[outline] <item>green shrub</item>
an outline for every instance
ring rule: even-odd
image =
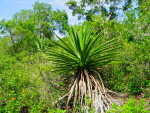
[[[62,95],[63,91],[59,90],[51,81],[59,83],[61,87],[64,84],[58,80],[58,77],[50,77],[51,73],[49,73],[49,69],[51,65],[50,63],[46,63],[41,53],[35,53],[34,55],[30,55],[27,51],[23,51],[20,53],[16,53],[15,56],[10,55],[5,53],[1,54],[0,55],[0,106],[0,112],[5,113],[3,112],[8,112],[13,113],[18,112],[24,107],[26,107],[29,112],[34,112],[32,113],[47,111],[48,107],[51,107],[53,102],[57,99]]]
[[[146,102],[145,101],[144,99],[140,99],[140,101],[137,106],[136,101],[135,99],[129,99],[129,101],[126,101],[128,102],[124,105],[120,107],[115,103],[114,103],[109,111],[106,112],[109,113],[149,113],[145,107]]]

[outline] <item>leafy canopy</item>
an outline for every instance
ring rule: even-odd
[[[72,10],[72,15],[75,16],[73,15],[78,15],[78,19],[82,19],[81,18],[88,20],[86,21],[92,21],[92,16],[96,14],[97,15],[99,14],[105,17],[109,17],[109,15],[111,20],[114,19],[119,16],[120,13],[117,12],[120,11],[123,13],[123,11],[124,11],[128,10],[131,4],[132,4],[132,0],[123,0],[125,1],[119,0],[79,0],[79,2],[75,0],[69,0],[66,4],[67,7]],[[118,8],[121,6],[123,8]]]
[[[14,14],[12,19],[8,20],[6,20],[4,19],[0,21],[0,33],[7,35],[7,34],[11,37],[11,41],[14,49],[14,52],[17,52],[21,50],[28,49],[30,50],[32,47],[33,51],[36,47],[35,43],[34,43],[38,37],[52,39],[55,31],[59,31],[59,33],[63,34],[63,31],[67,29],[68,23],[68,17],[66,11],[63,10],[63,11],[56,9],[57,10],[53,10],[51,5],[46,3],[41,3],[37,1],[33,6],[33,9],[29,10],[21,10],[21,11]]]

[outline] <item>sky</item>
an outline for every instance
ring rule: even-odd
[[[70,25],[72,25],[76,24],[80,22],[82,22],[85,20],[79,20],[78,21],[77,16],[72,16],[72,11],[67,7],[65,5],[66,2],[70,0],[0,0],[0,20],[5,19],[7,20],[12,18],[14,14],[22,10],[23,9],[32,9],[35,2],[37,1],[51,4],[53,10],[57,9],[64,10],[67,12],[68,16],[68,20]],[[62,37],[62,35],[60,35],[58,31],[55,31],[55,32],[58,36]],[[78,2],[81,0],[75,0]],[[108,7],[110,6],[106,6],[104,7]],[[2,36],[1,34],[0,36]]]
[[[72,11],[68,9],[65,5],[66,2],[70,0],[0,0],[0,20],[3,19],[11,19],[13,15],[17,12],[21,11],[23,9],[30,9],[34,8],[32,7],[33,5],[36,1],[48,3],[52,5],[52,9],[53,9],[56,10],[54,9],[66,10],[67,14],[68,12],[68,17],[69,23],[70,25],[74,25],[76,23],[80,22],[77,18],[77,16],[72,16]],[[78,1],[80,0],[76,0]]]
[[[74,25],[76,23],[83,22],[83,20],[80,20],[80,22],[77,18],[77,16],[72,16],[72,11],[68,9],[69,8],[65,6],[65,3],[70,0],[0,0],[0,20],[3,19],[11,19],[13,15],[17,12],[21,11],[23,9],[32,9],[34,4],[36,1],[48,3],[52,5],[53,10],[58,9],[62,10],[66,10],[66,11],[68,14],[68,20],[70,25]],[[132,5],[135,6],[136,6],[135,4],[136,2]],[[79,2],[81,0],[75,0]],[[108,7],[110,6],[106,6],[104,7]],[[123,12],[119,13],[122,14],[122,13]]]

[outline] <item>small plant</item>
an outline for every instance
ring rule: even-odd
[[[140,101],[138,105],[136,104],[136,100],[134,99],[129,99],[129,101],[126,101],[128,102],[124,105],[120,107],[115,103],[112,105],[111,109],[106,112],[109,113],[149,113],[145,107],[146,101],[145,103],[145,99],[140,99]]]
[[[56,109],[58,110],[48,108],[48,113],[67,113],[67,111],[66,110]]]
[[[90,106],[93,102],[93,100],[92,99],[87,96],[89,95],[86,95],[84,99],[86,104],[85,106],[81,106],[77,105],[75,108],[77,108],[73,110],[74,113],[78,112],[77,111],[81,113],[86,113],[88,110],[88,113],[95,113],[95,108],[94,107],[90,107]],[[76,103],[78,104],[78,102]]]

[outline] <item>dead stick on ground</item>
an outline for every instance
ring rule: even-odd
[[[54,104],[55,104],[59,101],[66,97],[70,92],[70,90],[68,93],[63,96],[53,103]]]

